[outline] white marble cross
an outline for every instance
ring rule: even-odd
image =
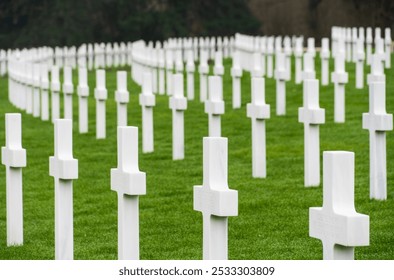
[[[26,150],[22,148],[21,114],[17,113],[7,113],[5,116],[5,134],[6,140],[5,147],[2,147],[1,151],[2,157],[2,163],[6,168],[6,186],[7,232],[7,245],[10,246],[23,244],[23,206],[22,183],[22,168],[26,166]]]
[[[94,94],[96,101],[96,139],[106,139],[106,102],[108,94],[106,87],[106,72],[102,69],[97,69],[96,72],[96,87],[94,90]]]
[[[242,69],[240,63],[240,53],[237,51],[233,53],[232,68],[231,67],[232,84],[232,106],[234,109],[239,108],[241,108],[241,85]]]
[[[72,69],[70,66],[66,66],[63,70],[64,70],[64,77],[63,88],[62,88],[64,96],[64,118],[67,119],[72,119],[73,117],[73,101],[72,96],[74,89],[73,91],[72,74]]]
[[[352,56],[352,37],[351,28],[346,28],[345,40],[346,52],[346,62],[351,62]]]
[[[166,51],[166,81],[167,89],[166,87],[167,95],[172,95],[172,78],[174,66],[173,52],[172,51],[170,48],[167,48]]]
[[[357,39],[355,44],[356,48],[354,50],[354,56],[356,64],[356,89],[360,89],[364,88],[364,64],[365,56],[363,40],[361,39]]]
[[[325,86],[329,84],[329,60],[330,56],[329,43],[329,39],[327,38],[322,38],[322,45],[320,53],[321,63],[321,84]]]
[[[387,173],[386,156],[387,158],[386,149],[386,131],[393,130],[393,114],[386,114],[386,91],[384,82],[371,82],[369,86],[369,113],[363,113],[363,129],[369,130],[370,136],[370,199],[387,200]]]
[[[286,113],[286,88],[287,72],[285,62],[285,54],[281,52],[277,52],[279,53],[276,53],[276,67],[275,71],[276,87],[276,114],[279,115],[285,115]]]
[[[200,63],[198,69],[200,76],[200,102],[204,102],[207,100],[208,90],[208,82],[209,66],[207,61],[208,59],[208,55],[207,51],[203,50],[201,50],[200,57]]]
[[[299,122],[304,123],[304,185],[307,187],[320,185],[320,158],[319,125],[325,123],[325,110],[319,107],[319,81],[315,79],[306,79],[303,84],[303,107],[299,108]]]
[[[49,92],[48,94],[49,87],[48,66],[45,64],[41,64],[40,67],[40,73],[41,71],[40,77],[41,97],[41,120],[45,121],[49,120]]]
[[[176,57],[175,58],[175,69],[177,73],[183,73],[184,67],[182,56],[182,49],[177,49],[175,52]]]
[[[388,26],[386,29],[385,27],[385,40],[384,38],[385,46],[385,68],[391,68],[391,55],[392,43],[391,34],[391,30]]]
[[[183,79],[183,74],[178,73],[173,76],[173,96],[169,100],[169,107],[172,111],[172,150],[173,160],[179,160],[184,159],[184,112],[187,108],[187,100],[184,96]]]
[[[155,96],[152,91],[152,77],[150,72],[145,72],[143,75],[142,93],[139,96],[139,103],[141,107],[142,111],[142,147],[143,153],[149,153],[154,151],[154,141],[153,118],[153,108],[155,105]],[[173,80],[172,83],[172,94],[173,92]],[[173,77],[173,74],[170,75]]]
[[[252,78],[252,102],[247,105],[247,117],[251,118],[252,124],[252,176],[255,178],[266,178],[266,137],[265,120],[270,118],[270,105],[265,103],[265,82],[264,78]]]
[[[367,75],[367,82],[369,86],[372,82],[381,82],[385,83],[386,82],[386,78],[384,72],[384,68],[382,63],[381,56],[377,54],[373,54],[372,56],[371,54],[371,73]]]
[[[378,56],[378,57],[383,68],[384,70],[385,59],[386,61],[386,56],[384,48],[384,40],[382,38],[378,37],[379,38],[375,38],[375,54],[373,55]]]
[[[165,93],[165,55],[164,50],[160,48],[159,50],[158,48],[158,92],[161,96],[162,95]]]
[[[52,122],[53,124],[55,120],[60,118],[60,88],[59,71],[59,67],[57,66],[52,66],[51,71],[51,117]]]
[[[78,178],[78,160],[74,159],[72,153],[72,119],[56,119],[54,125],[54,156],[49,157],[49,172],[50,176],[54,177],[55,185],[55,260],[73,260],[73,180]]]
[[[127,105],[129,102],[129,93],[127,90],[127,71],[117,71],[117,89],[115,92],[115,100],[117,104],[117,126],[127,126]]]
[[[223,65],[222,52],[220,51],[216,51],[215,54],[215,62],[213,72],[215,76],[220,76],[221,78],[224,74],[224,69]]]
[[[33,86],[32,88],[33,82],[33,65],[29,62],[27,63],[25,63],[25,77],[24,81],[26,93],[26,113],[29,114],[33,114]]]
[[[228,145],[227,138],[215,137],[203,137],[203,186],[194,186],[194,210],[202,212],[203,216],[203,260],[226,260],[228,256],[228,216],[238,216],[238,192],[228,188],[227,178],[228,174]]]
[[[220,115],[224,114],[225,109],[224,105],[223,96],[223,87],[221,78],[217,76],[209,76],[209,99],[205,101],[205,111],[208,115],[209,131],[209,137],[221,137],[221,119]]]
[[[79,133],[87,133],[88,131],[88,103],[89,89],[87,79],[87,69],[85,68],[79,67],[78,70],[78,84],[77,89],[79,110]]]
[[[357,53],[356,55],[357,49],[358,31],[356,27],[353,27],[352,30],[351,44],[352,46],[352,62],[356,63],[357,61]]]
[[[285,55],[286,75],[286,81],[290,81],[291,79],[292,72],[291,67],[291,59],[292,53],[291,40],[289,36],[286,36],[284,39],[284,46],[283,51]]]
[[[294,52],[295,58],[295,83],[297,84],[301,84],[302,82],[302,68],[303,50],[303,42],[302,38],[297,38],[295,42],[295,48]]]
[[[117,144],[118,164],[117,168],[111,168],[111,190],[116,191],[118,195],[118,259],[123,260],[139,260],[139,195],[146,195],[146,176],[145,172],[140,172],[138,164],[138,127],[132,127],[118,126],[117,131]]]
[[[268,78],[272,78],[273,76],[273,63],[274,45],[274,39],[271,35],[271,37],[268,37],[267,44],[267,53],[266,51],[267,57],[267,70],[266,74]]]
[[[348,74],[345,70],[345,54],[339,50],[335,58],[335,72],[331,73],[332,74],[331,79],[335,86],[334,87],[334,122],[339,123],[345,123],[345,85],[348,81]]]
[[[34,63],[33,66],[33,77],[32,81],[33,89],[33,116],[35,117],[39,117],[40,115],[40,90],[40,66],[38,63]]]
[[[303,66],[304,66],[302,74],[302,80],[311,79],[315,79],[316,77],[315,68],[314,57],[312,53],[308,52],[306,52],[303,57]]]
[[[354,247],[359,246],[369,246],[369,216],[357,213],[354,206],[354,153],[341,151],[323,152],[323,207],[313,207],[309,208],[309,236],[322,240],[323,246],[323,260],[354,260]]]
[[[307,50],[306,52],[310,54],[312,57],[314,61],[314,59],[316,54],[315,43],[315,39],[313,38],[308,38],[307,41]]]
[[[187,77],[187,99],[190,100],[194,100],[194,78],[195,66],[193,52],[194,51],[190,50],[187,53],[187,61],[186,65]]]
[[[371,27],[367,27],[366,30],[366,54],[367,64],[370,65],[371,65],[372,46],[373,40],[372,33],[372,29]]]

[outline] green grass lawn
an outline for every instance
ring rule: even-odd
[[[239,192],[239,216],[229,218],[229,259],[322,259],[322,243],[308,236],[308,207],[322,206],[322,187],[304,188],[303,153],[303,124],[298,123],[298,108],[302,106],[302,85],[294,84],[294,71],[292,81],[286,84],[287,116],[276,117],[275,106],[275,80],[266,78],[266,101],[271,107],[271,118],[266,122],[267,164],[267,179],[253,179],[251,161],[251,121],[246,116],[246,105],[251,99],[250,74],[245,72],[242,78],[242,108],[234,111],[231,104],[232,86],[230,72],[231,60],[225,60],[224,93],[226,111],[222,118],[222,135],[228,138],[228,185]],[[202,184],[202,138],[208,134],[208,120],[203,104],[199,102],[199,80],[196,72],[195,86],[196,98],[188,103],[188,108],[185,112],[185,159],[181,161],[172,161],[172,118],[168,97],[157,95],[154,110],[154,154],[140,154],[139,166],[147,175],[147,195],[140,197],[140,259],[202,259],[202,214],[193,210],[193,186]],[[89,72],[89,134],[78,134],[78,108],[77,95],[73,97],[74,109],[73,155],[79,162],[79,179],[74,181],[74,259],[117,259],[117,194],[110,190],[110,169],[117,166],[116,127],[116,104],[114,100],[114,93],[116,86],[116,69],[107,69],[107,139],[95,140],[95,100],[93,94],[95,83],[95,72]],[[326,110],[326,123],[320,126],[320,141],[321,151],[339,150],[354,151],[356,156],[355,203],[357,211],[370,216],[370,246],[357,248],[355,252],[355,259],[394,259],[394,143],[393,132],[387,132],[388,201],[369,200],[369,140],[368,131],[362,129],[362,113],[368,111],[368,87],[360,90],[355,89],[355,64],[347,64],[346,69],[349,73],[349,82],[346,86],[346,123],[337,125],[333,121],[333,85],[320,88],[320,106]],[[23,169],[24,233],[24,245],[19,247],[6,247],[6,215],[5,168],[0,168],[0,259],[54,259],[54,180],[49,175],[49,156],[53,155],[53,127],[51,122],[44,122],[22,112],[23,146],[27,151],[27,167]],[[130,94],[130,102],[128,106],[128,125],[141,127],[141,109],[138,103],[139,86],[132,82],[129,75],[128,87]],[[4,146],[4,113],[20,112],[7,101],[8,80],[3,76],[0,80],[0,143]],[[387,112],[394,113],[394,67],[386,72],[387,87]],[[317,77],[320,77],[320,59],[316,57]],[[73,71],[75,85],[77,82],[77,72]],[[140,150],[142,133],[140,128]],[[329,67],[333,70],[333,60]]]

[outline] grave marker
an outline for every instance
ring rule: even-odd
[[[296,84],[300,84],[302,81],[302,68],[303,50],[303,43],[302,38],[297,38],[295,42],[295,49],[294,53],[295,57],[295,82]]]
[[[139,195],[146,195],[146,173],[140,171],[138,165],[138,127],[130,127],[118,126],[117,131],[117,144],[118,164],[117,168],[111,168],[111,190],[116,191],[118,196],[118,260],[139,260]]]
[[[391,33],[391,29],[389,28],[385,28],[385,41],[384,39],[385,45],[385,68],[391,68],[391,52],[392,44]]]
[[[369,113],[363,113],[363,129],[369,130],[370,138],[370,199],[387,200],[387,185],[386,144],[386,131],[393,130],[393,118],[392,114],[387,114],[385,109],[386,97],[385,82],[371,82],[369,85]]]
[[[242,69],[240,63],[240,53],[237,51],[233,53],[232,68],[231,67],[232,84],[232,104],[234,109],[239,108],[241,108],[241,85]]]
[[[266,178],[266,137],[265,120],[270,118],[270,106],[265,103],[265,82],[264,78],[252,78],[252,102],[247,105],[247,117],[251,118],[252,124],[252,176],[255,178]]]
[[[209,137],[221,137],[221,119],[220,115],[223,114],[225,110],[223,98],[223,87],[221,78],[217,76],[209,76],[209,99],[205,101],[205,111],[208,115],[209,131]]]
[[[327,38],[322,38],[322,45],[320,54],[321,60],[321,84],[325,86],[329,84],[329,60],[330,56],[329,43],[329,39]]]
[[[89,89],[87,81],[87,69],[85,68],[80,68],[82,67],[78,68],[78,85],[77,89],[79,110],[79,132],[82,133],[87,133],[88,131],[88,103]]]
[[[142,93],[139,96],[139,103],[142,109],[142,137],[143,143],[142,147],[143,153],[149,153],[154,151],[154,142],[153,119],[153,108],[155,105],[155,97],[152,91],[152,77],[150,72],[145,72],[143,75]],[[173,80],[172,83],[172,88],[173,86]],[[174,93],[172,91],[171,95]]]
[[[350,152],[335,151],[333,152],[323,152],[323,207],[313,207],[309,208],[309,236],[322,240],[323,246],[323,260],[354,260],[354,246],[369,246],[369,216],[357,213],[354,206],[354,153]]]
[[[192,50],[189,50],[187,54],[187,61],[186,65],[187,77],[187,99],[190,100],[194,100],[194,78],[195,66],[193,52]]]
[[[7,246],[23,245],[23,207],[22,168],[26,166],[26,150],[22,148],[22,139],[21,114],[17,113],[7,113],[5,116],[5,147],[2,147],[1,151],[2,157],[2,163],[6,168],[6,202],[7,242]]]
[[[167,91],[167,95],[172,95],[172,79],[174,64],[173,58],[173,54],[171,49],[167,48],[166,51],[166,79]]]
[[[72,119],[57,119],[54,123],[54,156],[49,157],[49,172],[50,176],[54,177],[55,199],[55,260],[73,260],[73,180],[78,178],[78,160],[74,159],[72,153]]]
[[[286,113],[286,86],[287,72],[285,62],[285,54],[281,52],[277,52],[279,53],[276,53],[276,62],[275,66],[276,66],[275,72],[276,86],[276,114],[279,115],[285,115]]]
[[[105,74],[106,76],[105,70],[99,69],[96,72],[96,88],[94,89],[94,93],[96,101],[96,139],[106,139],[106,102],[108,94],[106,87],[106,79]]]
[[[299,108],[298,118],[300,123],[304,123],[304,185],[307,187],[320,185],[320,154],[319,131],[319,125],[325,123],[325,110],[319,107],[319,81],[315,79],[306,79],[303,84],[303,107]]]
[[[334,122],[341,123],[345,122],[345,85],[348,81],[348,73],[345,72],[345,58],[343,52],[339,51],[335,58],[335,72],[332,73],[331,79],[334,84]]]
[[[371,27],[367,27],[366,30],[366,52],[367,64],[369,65],[371,64],[372,46],[373,40],[372,33],[372,29]]]
[[[73,91],[72,74],[72,69],[70,66],[66,66],[63,70],[64,70],[64,81],[63,85],[64,103],[64,118],[67,119],[72,119],[73,117],[73,105],[72,96],[74,89]]]
[[[201,50],[200,57],[200,62],[198,70],[199,70],[200,78],[200,102],[204,102],[207,100],[208,82],[209,66],[207,61],[208,57],[208,53],[204,50]]]
[[[53,124],[55,120],[60,118],[60,88],[59,71],[59,67],[55,65],[51,67],[51,107],[52,111],[51,112],[52,118],[52,122]]]
[[[357,39],[356,43],[356,47],[354,50],[354,55],[356,63],[356,88],[361,89],[364,87],[364,59],[365,61],[364,45],[362,39]]]
[[[40,115],[40,69],[40,65],[36,63],[34,63],[33,66],[33,76],[32,80],[33,92],[33,116],[35,117],[39,117]]]
[[[184,112],[187,108],[187,101],[184,96],[183,83],[183,74],[178,73],[173,76],[174,95],[170,98],[169,103],[169,107],[172,111],[172,150],[173,160],[179,160],[184,159]]]
[[[310,79],[314,79],[316,78],[315,69],[314,58],[312,53],[310,52],[306,52],[304,55],[303,59],[304,69],[302,73],[302,79],[305,80]]]
[[[117,126],[127,126],[127,105],[129,102],[129,93],[127,90],[127,72],[125,71],[117,71],[117,89],[115,92],[115,100],[117,104]]]
[[[48,91],[49,87],[48,68],[46,64],[42,64],[40,65],[40,69],[41,75],[40,73],[41,80],[40,78],[41,96],[41,120],[45,121],[49,120],[49,95]]]
[[[227,182],[228,150],[227,138],[215,137],[204,137],[203,142],[203,186],[194,186],[194,199],[193,197],[194,210],[202,212],[203,218],[203,260],[226,260],[228,256],[228,216],[238,216],[238,192],[234,190],[229,189]]]

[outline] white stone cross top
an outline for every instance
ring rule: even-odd
[[[88,102],[89,90],[87,78],[87,69],[85,68],[79,67],[78,70],[78,83],[77,90],[79,105],[79,132],[82,133],[87,133],[88,131]]]
[[[351,28],[346,28],[345,39],[345,43],[346,49],[345,53],[346,57],[345,57],[347,62],[350,62],[352,57],[351,52],[352,54],[352,33]]]
[[[23,244],[23,206],[22,183],[22,168],[26,166],[26,150],[22,148],[21,114],[17,113],[7,113],[5,116],[5,134],[6,140],[5,147],[2,147],[1,151],[2,157],[2,164],[6,166],[6,186],[7,232],[7,245],[10,246]]]
[[[228,147],[227,138],[215,137],[203,137],[203,186],[194,186],[194,210],[202,212],[203,216],[203,260],[226,260],[228,257],[228,246],[227,242],[228,236],[228,216],[238,216],[238,192],[234,190],[230,190],[227,183],[228,153]]]
[[[314,57],[312,53],[306,52],[303,57],[304,67],[302,74],[302,78],[303,80],[310,79],[314,79],[316,78],[314,61]]]
[[[266,143],[265,120],[270,118],[270,106],[265,103],[265,82],[264,78],[252,78],[252,102],[247,105],[247,117],[251,118],[252,124],[252,176],[255,178],[266,178]]]
[[[325,110],[319,107],[319,82],[315,79],[309,79],[304,81],[303,88],[303,107],[299,108],[299,122],[304,123],[304,185],[307,187],[320,185],[320,155],[319,132],[319,125],[325,123]]]
[[[51,112],[52,117],[51,119],[53,123],[55,119],[59,119],[60,117],[60,93],[59,95],[60,89],[59,70],[58,66],[52,66],[51,71],[51,107],[52,111]]]
[[[35,117],[39,117],[40,115],[40,67],[38,63],[34,63],[33,66],[33,77],[32,81],[33,91],[33,116]]]
[[[240,63],[240,53],[236,50],[233,54],[232,66],[231,70],[232,82],[232,101],[233,107],[234,109],[242,107],[241,106],[241,85],[242,69]]]
[[[385,27],[385,36],[384,40],[385,48],[385,68],[391,68],[391,53],[392,45],[391,30],[388,26],[386,29]]]
[[[106,75],[105,70],[99,68],[96,72],[96,87],[94,90],[94,94],[96,101],[96,139],[106,139],[106,100],[108,95],[106,87]]]
[[[303,50],[303,42],[302,38],[296,38],[295,45],[294,56],[295,54],[295,80],[296,84],[300,84],[302,81],[302,68]]]
[[[64,118],[67,119],[72,119],[73,114],[72,107],[73,107],[72,100],[73,89],[72,76],[72,68],[69,66],[65,66],[64,69],[64,77],[63,88],[62,88],[64,96]]]
[[[267,69],[266,73],[268,78],[272,78],[273,76],[273,63],[274,45],[274,36],[273,38],[272,36],[268,38],[267,43]]]
[[[26,93],[26,113],[31,114],[33,113],[33,90],[32,86],[33,82],[33,66],[32,64],[28,62],[29,63],[25,63],[25,74],[24,81]]]
[[[306,52],[312,55],[313,60],[314,59],[316,54],[315,45],[315,39],[313,38],[308,38],[307,41],[307,50]]]
[[[179,49],[175,51],[176,56],[175,59],[175,64],[176,72],[178,73],[183,72],[184,66],[182,58],[182,51],[183,50]]]
[[[139,260],[139,195],[146,195],[146,174],[140,171],[138,164],[138,127],[132,127],[118,126],[117,131],[117,142],[118,168],[111,168],[111,190],[116,191],[118,195],[118,259],[123,260],[130,259]]]
[[[209,99],[205,103],[205,111],[209,116],[209,137],[221,137],[221,122],[220,115],[223,114],[225,110],[223,98],[223,90],[222,79],[217,76],[209,76]]]
[[[276,67],[275,71],[276,87],[276,114],[279,115],[285,115],[286,113],[286,87],[287,73],[285,61],[285,54],[282,52],[277,52],[276,55]]]
[[[357,48],[358,33],[358,31],[356,27],[353,27],[352,30],[351,45],[352,43],[352,62],[356,62],[357,60],[356,56]]]
[[[291,57],[292,53],[291,40],[289,36],[286,36],[284,39],[284,45],[283,52],[285,55],[286,81],[290,81],[291,79]]]
[[[348,73],[345,72],[345,54],[339,50],[335,58],[335,72],[332,73],[331,79],[335,86],[334,87],[334,122],[341,123],[345,122],[345,85],[348,81]]]
[[[371,73],[367,75],[367,81],[368,85],[373,82],[386,82],[386,78],[384,72],[384,70],[381,58],[378,54],[374,54],[372,55],[371,56]]]
[[[187,53],[187,61],[186,65],[187,77],[187,99],[190,100],[194,100],[194,78],[195,66],[194,59],[193,50],[189,50]]]
[[[143,143],[142,147],[143,153],[149,153],[154,151],[154,142],[153,119],[153,108],[155,105],[155,96],[152,91],[152,76],[150,72],[145,72],[143,75],[142,93],[139,96],[139,103],[142,109],[142,137]],[[171,82],[171,83],[173,88],[173,82]]]
[[[215,63],[213,71],[215,76],[223,76],[224,74],[224,69],[223,64],[222,53],[221,51],[217,51],[216,53],[215,51]]]
[[[161,96],[162,95],[165,93],[165,54],[163,49],[159,48],[157,52],[158,60],[158,92]]]
[[[367,64],[369,65],[371,64],[372,46],[373,40],[372,33],[372,29],[371,27],[367,27],[366,30],[366,48]]]
[[[117,125],[120,126],[127,126],[127,105],[129,102],[129,93],[127,90],[127,71],[117,71],[117,89],[115,92],[115,100],[117,104]]]
[[[393,130],[393,114],[387,114],[385,109],[386,105],[385,99],[386,93],[385,86],[386,86],[384,82],[371,82],[369,86],[369,113],[363,113],[363,129],[369,130],[370,136],[370,198],[373,199],[383,200],[387,199],[387,185],[386,144],[386,131]]]
[[[173,160],[179,160],[184,159],[184,112],[187,108],[187,100],[184,96],[183,81],[183,74],[178,73],[178,74],[173,75],[173,88],[174,86],[173,96],[169,100],[169,107],[172,111],[172,150]]]
[[[48,66],[45,64],[40,64],[40,77],[41,97],[41,120],[45,121],[49,120],[49,96],[48,91],[49,87]]]
[[[354,153],[350,152],[336,151],[323,153],[323,207],[313,207],[309,208],[309,236],[322,240],[323,246],[323,259],[328,260],[354,260],[354,246],[369,246],[369,216],[357,213],[354,206]]]
[[[322,38],[322,45],[320,53],[321,63],[321,84],[324,85],[328,85],[329,83],[329,60],[330,56],[329,43],[329,39],[327,38]]]
[[[200,63],[198,69],[200,76],[200,102],[205,102],[207,99],[208,83],[207,79],[208,79],[209,70],[209,66],[207,61],[208,59],[208,55],[207,51],[203,50],[201,50],[200,57]]]
[[[78,160],[74,159],[72,153],[72,119],[56,119],[54,125],[54,156],[49,157],[49,172],[50,176],[54,177],[55,183],[55,259],[68,260],[73,259],[73,192],[72,188],[73,180],[78,178]]]
[[[356,88],[361,89],[364,87],[364,62],[365,58],[364,45],[363,41],[361,38],[356,40],[354,52],[354,56],[356,64]]]
[[[167,50],[166,48],[166,79],[167,91],[167,95],[172,95],[172,79],[174,64],[173,54],[172,50],[168,48]]]

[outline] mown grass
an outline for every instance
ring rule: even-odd
[[[233,110],[231,104],[231,93],[230,60],[225,60],[224,93],[226,112],[222,117],[222,135],[229,138],[229,174],[228,179],[229,187],[239,191],[239,216],[229,218],[229,259],[322,259],[321,241],[308,237],[308,207],[322,206],[322,187],[305,188],[303,184],[303,124],[298,123],[298,108],[302,106],[302,86],[294,84],[294,79],[287,83],[287,115],[278,117],[275,112],[275,80],[266,78],[266,102],[271,105],[271,118],[266,122],[267,136],[267,179],[253,179],[251,175],[251,122],[246,116],[246,105],[250,100],[250,74],[244,72],[242,79],[242,109]],[[141,170],[147,172],[147,195],[140,197],[140,259],[202,259],[202,214],[193,210],[193,186],[202,184],[202,138],[208,134],[207,116],[204,112],[204,106],[199,101],[199,83],[197,73],[195,79],[196,99],[189,103],[185,116],[185,160],[173,162],[171,147],[171,111],[168,107],[168,97],[157,95],[154,111],[154,126],[155,152],[150,154],[140,154],[139,164]],[[116,105],[114,98],[116,83],[116,69],[107,69],[107,87],[109,95],[107,102],[107,139],[95,140],[95,101],[92,93],[95,83],[95,72],[89,72],[89,134],[78,134],[78,101],[74,94],[74,156],[79,162],[79,179],[74,181],[74,259],[117,259],[117,203],[116,194],[110,190],[110,168],[116,167]],[[353,64],[347,64],[349,82],[346,88],[346,123],[337,125],[333,121],[333,85],[320,88],[320,106],[326,110],[326,123],[320,126],[321,151],[340,150],[354,151],[356,155],[355,202],[357,211],[370,216],[370,246],[357,248],[355,258],[360,259],[394,259],[394,160],[394,141],[392,131],[387,134],[388,199],[384,201],[369,200],[369,142],[368,131],[362,129],[362,113],[368,111],[368,87],[357,91],[354,78],[355,68]],[[5,175],[4,168],[0,168],[0,259],[54,259],[54,195],[53,178],[49,176],[49,156],[53,155],[53,128],[51,122],[44,122],[21,111],[23,126],[23,147],[27,150],[28,166],[23,169],[24,229],[24,245],[19,247],[6,247],[6,212]],[[128,125],[141,127],[141,109],[138,103],[139,87],[129,79],[130,102],[128,106]],[[3,76],[0,80],[0,143],[4,143],[4,113],[20,112],[7,101],[8,80]],[[387,112],[394,113],[394,69],[387,70]],[[317,77],[320,77],[320,60],[316,58]],[[74,84],[78,75],[74,70]]]

